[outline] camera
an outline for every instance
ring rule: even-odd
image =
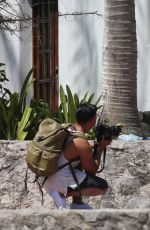
[[[102,124],[95,126],[94,131],[96,138],[96,139],[99,144],[100,140],[104,139],[105,140],[111,140],[119,135],[121,131],[121,127],[119,126],[109,126],[105,124]]]

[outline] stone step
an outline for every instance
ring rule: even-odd
[[[71,230],[80,230],[78,229],[86,230],[90,230],[94,229],[105,230],[150,230],[150,209],[114,209],[86,210],[81,210],[75,211],[67,210],[63,211],[47,209],[41,209],[28,209],[4,210],[0,210],[0,229],[3,230],[47,230],[51,229],[60,230],[64,229]]]

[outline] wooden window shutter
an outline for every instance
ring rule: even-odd
[[[45,0],[41,1],[37,0],[32,1],[33,17],[33,66],[35,66],[34,77],[35,81],[34,82],[34,98],[43,100],[49,104],[52,111],[56,111],[58,104],[58,0]]]

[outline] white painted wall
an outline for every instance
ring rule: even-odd
[[[136,6],[136,13],[137,33],[138,53],[137,77],[137,87],[138,91],[137,92],[138,98],[137,96],[138,102],[138,107],[139,111],[150,111],[150,76],[150,25],[149,26],[150,21],[150,1],[148,0],[135,0]]]
[[[65,87],[66,84],[68,84],[74,92],[78,93],[78,95],[82,97],[88,89],[90,93],[95,93],[96,97],[100,95],[101,83],[101,72],[102,54],[101,50],[102,46],[103,35],[103,18],[95,15],[84,15],[80,16],[75,16],[59,17],[59,79],[60,83]],[[98,11],[99,13],[103,13],[103,1],[97,0],[80,0],[63,0],[59,0],[59,11],[62,13],[87,12],[91,12]]]
[[[31,25],[30,23],[30,27],[21,32],[16,33],[16,35],[12,35],[8,32],[6,32],[0,33],[0,63],[4,63],[6,65],[5,67],[6,71],[6,75],[9,80],[9,82],[7,82],[7,86],[14,92],[15,91],[19,92],[22,86],[22,84],[27,74],[31,68],[32,66],[32,36]],[[20,0],[20,2],[28,14],[31,14],[31,8],[27,0],[24,1]],[[15,10],[19,10],[19,7],[18,9]]]
[[[95,15],[86,15],[82,16],[75,16],[59,17],[59,83],[65,87],[67,83],[73,91],[77,93],[81,96],[88,90],[92,93],[94,92],[97,96],[101,94],[101,81],[102,59],[103,26],[103,18]],[[21,40],[7,33],[3,34],[0,34],[0,62],[4,62],[6,65],[7,76],[10,80],[9,87],[15,91],[20,89],[25,76],[32,66],[32,45],[31,28],[20,34]],[[137,33],[138,51],[137,88],[138,86],[138,107],[139,111],[150,111],[149,91],[150,89],[150,66],[149,62],[150,58],[150,29],[149,25],[150,19],[150,0],[135,0],[136,8]],[[103,14],[104,8],[104,0],[59,0],[59,10],[61,13],[84,12],[92,12],[97,11]],[[27,0],[21,1],[26,7],[27,11],[31,13],[31,9]]]

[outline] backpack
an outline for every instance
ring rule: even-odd
[[[71,124],[61,124],[52,119],[48,118],[44,120],[43,120],[39,126],[39,129],[33,140],[30,143],[27,148],[27,152],[26,157],[27,168],[24,181],[26,194],[28,194],[27,183],[28,182],[33,183],[37,183],[42,196],[42,202],[41,202],[43,205],[43,194],[42,187],[48,176],[52,175],[53,174],[60,169],[66,166],[67,165],[69,165],[70,169],[75,181],[79,186],[78,181],[71,165],[71,161],[77,160],[77,158],[72,160],[59,167],[58,168],[57,163],[59,156],[69,137],[80,137],[84,139],[88,139],[87,138],[84,133],[77,131],[74,130]],[[28,169],[29,169],[35,174],[35,178],[32,182],[28,180]],[[43,181],[42,186],[38,180],[41,176],[45,177]],[[79,192],[81,195],[80,190],[79,188]]]
[[[87,138],[84,133],[79,132],[74,130],[71,124],[60,124],[54,120],[49,118],[46,118],[48,119],[43,120],[39,126],[39,129],[35,137],[30,143],[27,148],[27,152],[26,159],[27,165],[30,170],[37,175],[47,177],[53,174],[61,168],[66,166],[67,164],[63,165],[59,168],[58,169],[57,162],[60,154],[69,136],[76,137],[80,137],[86,139],[88,139]]]

